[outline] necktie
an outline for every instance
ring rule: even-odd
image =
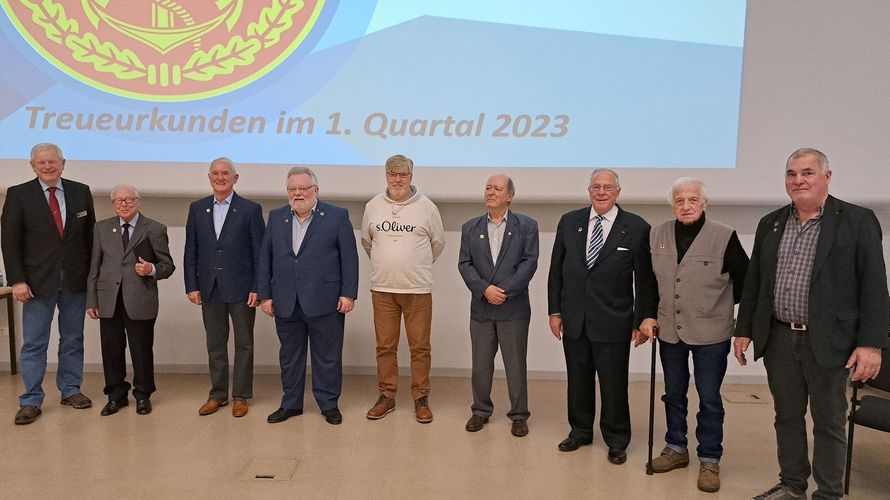
[[[130,236],[129,235],[129,230],[130,226],[128,223],[124,223],[121,228],[122,233],[121,237],[123,248],[125,251],[129,243]]]
[[[49,206],[56,226],[60,237],[64,237],[64,232],[62,220],[61,215],[61,211],[60,206],[58,200],[55,195],[57,187],[53,186],[54,187],[48,187],[49,195]]]
[[[597,215],[595,218],[595,223],[591,235],[589,246],[587,250],[586,259],[588,269],[592,268],[604,243],[603,236],[603,229],[601,221],[605,218],[601,215]]]

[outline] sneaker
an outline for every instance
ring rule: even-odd
[[[663,473],[680,468],[687,467],[689,463],[689,457],[688,453],[680,453],[666,446],[662,451],[659,457],[652,460],[652,470],[656,473]]]
[[[382,418],[395,409],[395,401],[393,398],[389,398],[382,394],[381,394],[373,407],[369,409],[366,416],[371,420],[377,420]]]
[[[17,425],[25,425],[33,423],[41,413],[41,409],[37,407],[29,405],[21,407],[16,414],[13,422]]]
[[[768,490],[752,498],[755,500],[782,500],[805,499],[806,495],[803,493],[798,493],[790,487],[781,483],[779,483]]]
[[[415,400],[415,414],[416,420],[420,423],[430,423],[433,419],[433,415],[429,407],[428,402],[428,398],[425,396]]]
[[[78,393],[62,399],[60,402],[61,405],[66,405],[71,406],[76,409],[86,409],[92,407],[92,403],[90,399],[81,393]]]
[[[704,492],[714,493],[718,491],[720,487],[719,475],[720,471],[719,464],[708,462],[700,463],[700,468],[697,485],[698,489]]]

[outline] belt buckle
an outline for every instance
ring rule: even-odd
[[[806,332],[807,330],[807,325],[798,323],[791,322],[790,324],[789,322],[790,329],[793,331],[799,331]]]

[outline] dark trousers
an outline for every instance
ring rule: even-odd
[[[128,342],[133,370],[133,394],[136,399],[148,399],[156,389],[154,377],[153,354],[153,344],[155,319],[145,320],[133,320],[127,315],[121,293],[119,292],[114,315],[110,318],[100,318],[100,335],[105,385],[104,392],[110,401],[121,401],[126,399],[131,386],[126,380],[126,370],[125,353]]]
[[[818,488],[812,498],[839,498],[843,496],[843,477],[845,462],[846,440],[845,432],[847,403],[846,390],[849,371],[843,367],[825,367],[818,365],[811,351],[809,333],[793,331],[786,325],[773,321],[764,354],[764,361],[771,393],[774,401],[778,459],[781,482],[801,492],[806,491],[811,468],[808,456],[807,429],[805,418],[808,402],[813,424],[813,448],[812,473]]]
[[[696,439],[698,443],[697,456],[716,463],[721,458],[723,450],[722,443],[723,436],[724,410],[720,389],[726,372],[730,341],[728,340],[716,344],[706,345],[690,345],[680,341],[675,344],[659,341],[660,356],[664,373],[665,393],[661,398],[665,405],[667,427],[665,443],[686,449],[688,444],[687,435],[688,391],[690,376],[688,358],[692,354],[695,378],[695,384],[699,397],[699,410],[697,414]]]
[[[512,420],[526,420],[530,415],[528,408],[526,358],[529,320],[499,321],[478,321],[470,319],[470,328],[472,355],[472,383],[473,403],[471,407],[473,414],[485,417],[491,416],[494,406],[490,397],[493,377],[495,356],[500,346],[507,379],[508,391],[511,407],[506,416]]]
[[[628,398],[628,375],[630,348],[630,341],[613,343],[592,342],[583,331],[578,339],[563,336],[563,344],[567,367],[568,389],[568,418],[571,428],[571,436],[585,440],[592,439],[596,403],[595,398],[595,381],[598,376],[601,397],[600,428],[605,443],[611,448],[626,449],[630,441],[631,431]]]
[[[228,354],[229,324],[230,316],[234,333],[234,358],[232,388],[232,396],[247,399],[252,398],[254,354],[254,329],[256,309],[247,306],[246,301],[239,303],[226,303],[215,285],[208,297],[202,297],[202,313],[206,336],[211,384],[209,398],[222,402],[227,401],[229,394],[229,358]]]
[[[344,323],[345,315],[337,312],[314,317],[307,317],[298,302],[289,318],[275,317],[276,329],[281,345],[279,354],[283,392],[281,408],[289,410],[302,410],[306,373],[307,342],[310,348],[312,368],[312,388],[315,399],[320,409],[326,411],[337,407],[342,387],[342,356]]]

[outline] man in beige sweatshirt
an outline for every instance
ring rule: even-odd
[[[401,322],[403,314],[411,357],[412,398],[415,403],[415,419],[421,423],[429,423],[434,419],[428,403],[431,357],[430,337],[432,314],[432,265],[444,248],[444,228],[436,205],[412,185],[413,161],[401,154],[388,158],[385,165],[387,189],[370,200],[366,205],[361,227],[361,242],[371,261],[371,287],[377,345],[376,350],[379,398],[367,414],[367,419],[378,420],[394,410],[398,378],[397,352]]]

